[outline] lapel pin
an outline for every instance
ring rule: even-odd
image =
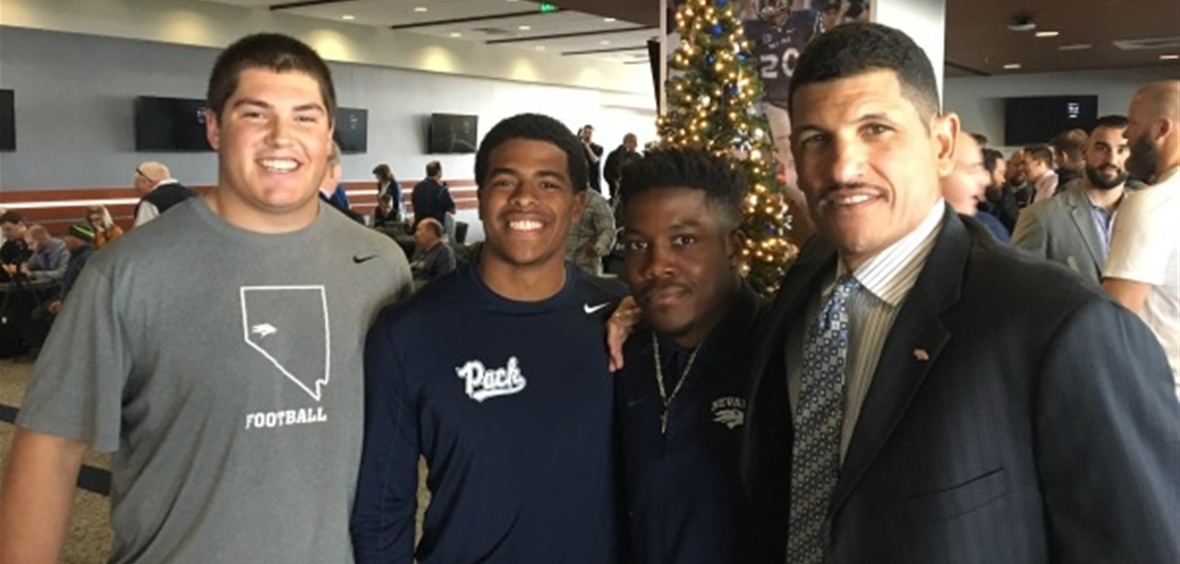
[[[916,360],[925,362],[929,360],[929,355],[926,350],[921,348],[917,348],[913,350],[913,355]]]

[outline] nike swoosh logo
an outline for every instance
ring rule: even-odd
[[[351,258],[355,264],[360,264],[368,261],[377,257],[374,253],[373,255],[361,256],[355,255]]]
[[[605,302],[600,304],[592,306],[589,304],[584,304],[583,308],[585,313],[588,315],[592,314],[608,306],[610,302]]]

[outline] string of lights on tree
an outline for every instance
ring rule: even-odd
[[[766,296],[772,294],[797,250],[784,237],[789,225],[787,205],[775,175],[774,150],[768,123],[758,105],[762,97],[762,84],[739,18],[732,0],[691,0],[679,8],[675,20],[680,43],[669,63],[671,77],[666,84],[666,110],[656,123],[663,146],[701,146],[714,153],[733,156],[747,174],[750,187],[743,206],[743,227],[748,239],[743,254],[744,274],[755,289]]]

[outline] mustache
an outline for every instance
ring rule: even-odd
[[[682,282],[671,280],[656,280],[641,285],[638,297],[642,301],[650,300],[651,295],[662,291],[674,289],[683,290],[687,288]]]

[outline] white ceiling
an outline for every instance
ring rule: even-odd
[[[575,11],[541,12],[539,3],[522,0],[355,0],[283,3],[278,0],[201,0],[253,8],[269,8],[273,11],[364,26],[391,28],[443,38],[496,44],[533,51],[544,51],[574,57],[586,57],[621,63],[639,63],[648,61],[646,41],[659,34],[659,30],[628,22]]]

